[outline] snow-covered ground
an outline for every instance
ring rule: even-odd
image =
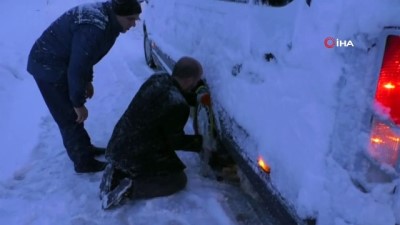
[[[400,26],[399,1],[389,0],[348,1],[344,0],[332,1],[313,0],[310,7],[303,0],[296,0],[284,7],[273,8],[213,0],[151,0],[145,16],[150,38],[164,51],[176,59],[184,55],[196,56],[205,66],[205,76],[211,89],[212,96],[249,135],[250,139],[232,131],[235,137],[243,145],[246,155],[255,161],[260,154],[271,167],[271,180],[273,185],[294,208],[302,218],[312,217],[317,218],[319,224],[328,225],[332,224],[383,225],[400,223],[400,205],[399,178],[387,183],[374,183],[368,193],[364,193],[353,184],[351,177],[356,169],[360,153],[365,150],[369,142],[369,132],[361,133],[364,112],[372,105],[374,80],[381,62],[379,56],[383,47],[379,41],[384,26]],[[328,37],[354,41],[355,48],[326,48],[323,41]],[[272,52],[276,58],[268,63],[264,56]],[[240,72],[231,74],[237,68],[241,68]],[[397,191],[392,192],[397,185]]]
[[[27,56],[32,45],[46,27],[64,11],[76,5],[86,2],[94,2],[89,0],[82,1],[44,0],[25,0],[17,3],[12,0],[1,0],[0,5],[1,10],[0,17],[0,100],[1,107],[0,116],[0,218],[1,224],[18,225],[52,225],[56,224],[75,225],[119,224],[123,225],[158,224],[176,225],[181,224],[233,224],[224,207],[226,197],[223,193],[231,187],[203,178],[200,174],[200,163],[196,154],[186,153],[180,155],[188,167],[188,185],[185,190],[173,196],[145,201],[131,202],[124,206],[112,211],[102,211],[98,195],[98,186],[102,174],[78,175],[74,173],[73,166],[64,149],[59,132],[42,99],[33,79],[26,71]],[[136,29],[120,36],[110,53],[96,66],[94,79],[95,97],[87,103],[89,114],[86,126],[94,144],[101,146],[106,146],[114,126],[140,85],[152,72],[146,65],[143,56],[143,35],[140,23]]]

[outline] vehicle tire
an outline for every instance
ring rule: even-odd
[[[153,58],[151,51],[151,44],[149,39],[147,33],[145,33],[144,38],[144,52],[146,64],[151,68],[154,69],[156,68],[156,65]]]

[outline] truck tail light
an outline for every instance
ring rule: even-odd
[[[392,35],[387,38],[387,42],[384,56],[382,66],[380,71],[377,89],[375,98],[378,103],[389,110],[390,117],[396,125],[400,125],[400,36],[394,36]]]
[[[395,167],[398,161],[399,155],[400,131],[399,133],[400,119],[400,36],[389,35],[387,38],[385,51],[382,65],[379,76],[378,84],[375,97],[376,102],[387,110],[390,120],[381,120],[375,117],[372,119],[372,127],[370,139],[369,153],[377,162],[388,164]]]
[[[369,151],[371,156],[376,160],[381,163],[387,164],[395,167],[397,163],[399,157],[399,153],[400,135],[395,132],[392,127],[391,127],[378,119],[373,119],[372,130],[370,138],[370,146]]]

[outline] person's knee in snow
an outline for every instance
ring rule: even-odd
[[[144,174],[137,176],[132,176],[128,173],[115,168],[109,163],[104,172],[100,187],[100,198],[102,202],[102,209],[110,209],[120,205],[127,200],[149,199],[152,198],[172,195],[184,189],[187,183],[187,179],[186,174],[182,171],[159,172],[152,174]]]

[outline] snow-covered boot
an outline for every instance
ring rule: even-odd
[[[105,195],[111,191],[111,187],[114,173],[114,166],[113,168],[112,164],[108,164],[105,169],[103,175],[100,185],[100,199],[102,199],[104,195]]]
[[[120,182],[114,189],[106,194],[102,197],[102,208],[105,209],[109,209],[110,207],[118,205],[125,196],[129,195],[130,188],[132,187],[132,179],[128,178],[123,178]]]

